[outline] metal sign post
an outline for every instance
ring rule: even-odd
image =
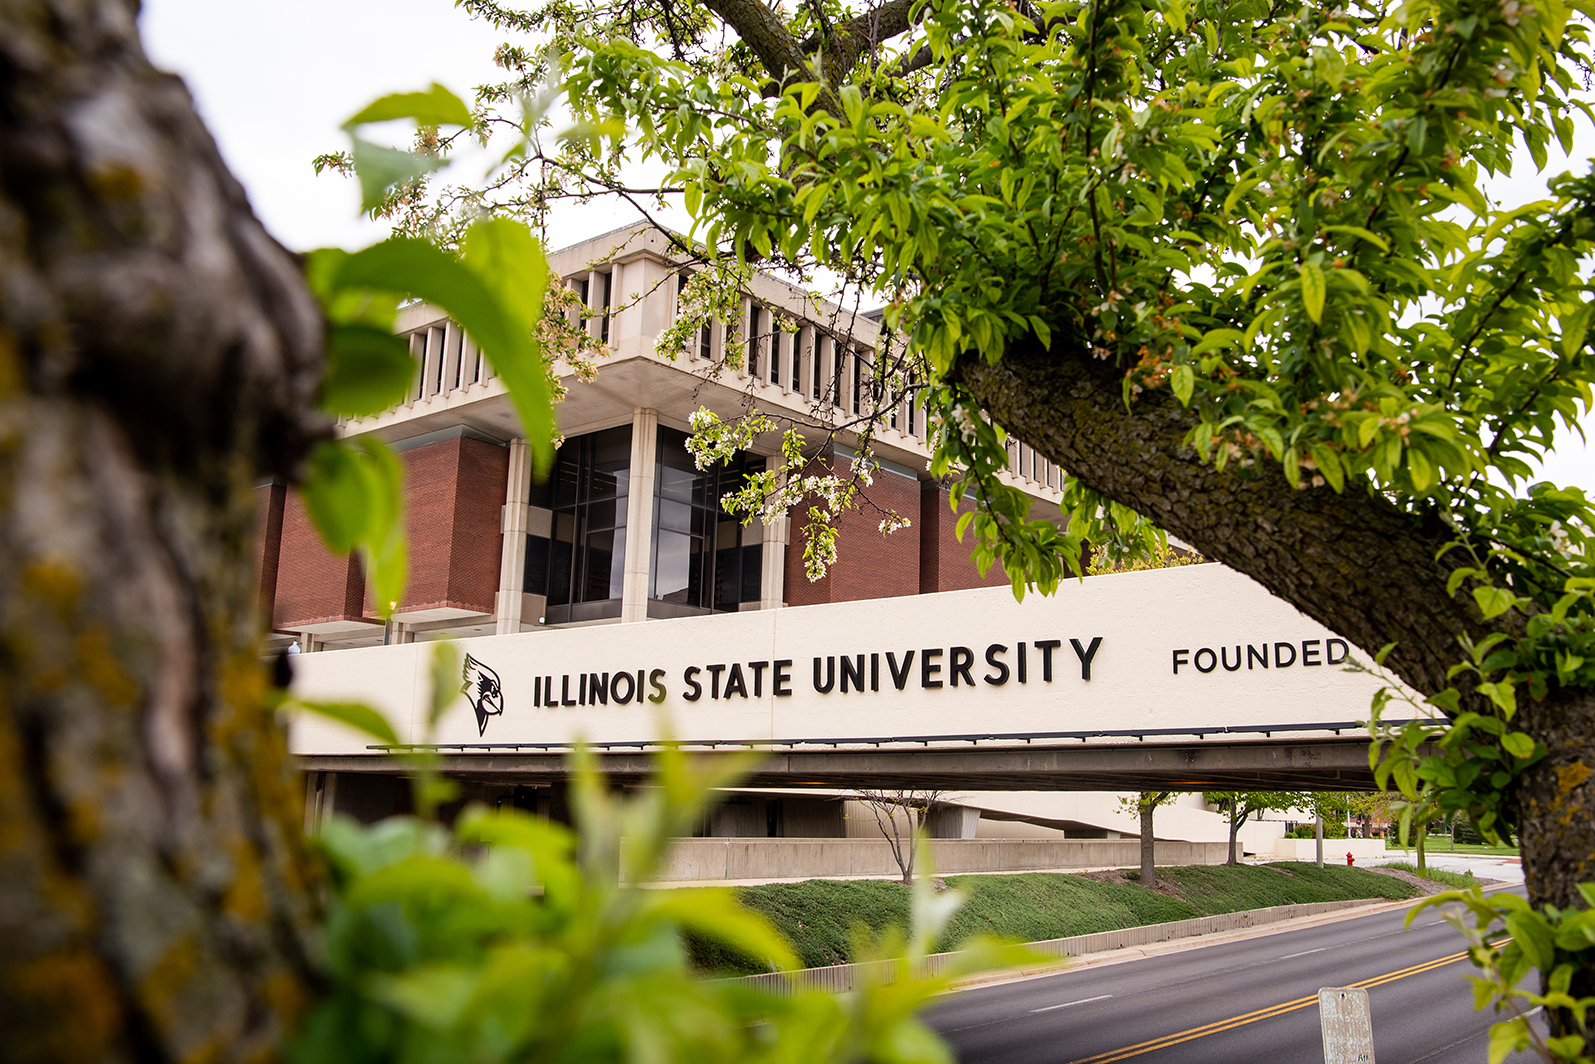
[[[1325,1064],[1374,1064],[1374,1056],[1369,999],[1366,989],[1348,988],[1324,988],[1319,991],[1320,1015]]]

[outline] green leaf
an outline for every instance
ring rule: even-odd
[[[680,889],[650,894],[652,914],[668,919],[686,929],[768,963],[781,970],[796,968],[799,963],[790,946],[763,916],[743,908],[727,888],[706,888],[702,889]]]
[[[470,228],[463,243],[463,262],[483,280],[510,318],[519,343],[511,350],[490,355],[493,365],[506,386],[525,425],[538,467],[545,470],[551,464],[554,419],[541,346],[532,332],[541,320],[549,267],[541,247],[524,224],[503,217],[480,221]]]
[[[1433,467],[1424,451],[1410,447],[1407,450],[1407,458],[1408,474],[1412,483],[1414,491],[1421,493],[1427,491],[1434,479],[1434,472]]]
[[[524,225],[502,218],[474,224],[466,236],[466,255],[470,266],[452,258],[428,242],[411,238],[394,238],[347,256],[338,265],[332,284],[347,288],[368,288],[414,296],[442,308],[476,341],[504,381],[523,420],[539,469],[547,470],[552,458],[553,415],[540,346],[530,332],[539,319],[547,268],[541,250]]]
[[[457,700],[462,692],[463,656],[457,644],[452,641],[441,641],[434,646],[431,667],[432,690],[428,721],[429,725],[434,726],[447,708]]]
[[[1182,363],[1175,366],[1171,375],[1171,388],[1183,407],[1189,405],[1194,389],[1194,373],[1192,367],[1186,363]]]
[[[1303,303],[1307,314],[1314,323],[1321,323],[1325,299],[1326,285],[1322,270],[1317,263],[1309,260],[1303,263],[1300,268],[1300,275]]]
[[[440,157],[424,155],[374,144],[357,137],[352,137],[352,158],[362,195],[361,210],[368,212],[380,206],[391,188],[441,168],[446,163]]]
[[[454,125],[469,127],[474,123],[469,109],[462,100],[442,85],[435,82],[424,92],[391,94],[377,99],[345,122],[343,128],[350,130],[360,125],[409,118],[423,126]]]
[[[1534,740],[1527,734],[1520,732],[1513,732],[1502,736],[1502,747],[1515,758],[1526,759],[1534,753],[1535,745]]]
[[[403,401],[415,379],[416,363],[403,340],[388,331],[364,325],[337,325],[329,330],[327,340],[328,370],[321,387],[317,405],[333,414],[357,417],[379,413]]]
[[[288,710],[302,710],[346,725],[377,739],[387,745],[396,746],[400,744],[399,738],[386,718],[376,710],[361,703],[324,702],[290,699],[283,704]]]
[[[1495,587],[1475,587],[1472,593],[1483,615],[1484,619],[1488,620],[1500,615],[1511,609],[1515,602],[1515,596],[1507,589]]]
[[[402,466],[384,443],[368,436],[352,440],[323,441],[311,452],[307,477],[298,489],[308,512],[329,548],[336,554],[345,554],[359,546],[364,556],[374,601],[381,615],[387,617],[402,597],[407,565],[403,523]]]

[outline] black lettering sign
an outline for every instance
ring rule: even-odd
[[[686,701],[693,702],[698,701],[702,694],[702,686],[695,678],[701,671],[697,666],[687,667],[683,675],[684,682],[691,688],[690,693],[684,693],[683,697]]]
[[[955,646],[950,649],[948,672],[951,687],[957,687],[961,676],[965,685],[974,686],[970,669],[974,661],[973,651],[969,647]]]
[[[871,653],[870,658],[870,690],[873,692],[879,692],[879,653]]]
[[[840,693],[848,693],[850,680],[854,691],[864,691],[863,683],[864,673],[864,656],[861,652],[856,658],[844,655],[840,657]]]
[[[984,681],[992,686],[1001,686],[1008,682],[1010,674],[1009,666],[999,659],[999,655],[1007,652],[1006,644],[991,644],[985,651],[985,661],[997,671],[985,674]]]
[[[896,690],[903,690],[909,677],[914,651],[909,649],[905,654],[900,668],[893,653],[889,651],[886,654],[888,668],[891,678]]]
[[[560,704],[563,706],[574,706],[578,704],[575,699],[572,699],[570,693],[570,676],[563,673],[561,689],[562,694]]]
[[[1053,666],[1052,651],[1061,645],[1061,640],[1046,640],[1036,641],[1034,645],[1042,652],[1042,678],[1044,682],[1052,683],[1052,672]]]
[[[1189,648],[1177,649],[1172,651],[1172,657],[1173,673],[1177,675],[1180,666],[1189,662]]]
[[[652,690],[649,696],[649,702],[656,704],[664,702],[667,693],[662,681],[666,671],[662,669],[654,669],[648,673],[649,684]]]
[[[1263,669],[1269,669],[1268,647],[1265,642],[1260,652],[1255,646],[1247,645],[1247,664],[1248,672],[1252,669],[1255,663],[1260,663]]]
[[[1301,645],[1302,649],[1302,666],[1320,666],[1323,662],[1318,660],[1320,653],[1320,640],[1304,640]]]
[[[1285,642],[1275,642],[1274,647],[1274,664],[1276,668],[1283,668],[1292,666],[1296,660],[1296,649],[1294,644]],[[1289,660],[1282,660],[1282,649],[1289,652]]]
[[[1220,658],[1222,666],[1226,671],[1236,671],[1240,669],[1242,664],[1242,648],[1240,644],[1236,646],[1237,654],[1236,662],[1233,666],[1229,664],[1227,657],[1227,647],[1220,647]]]
[[[579,691],[578,700],[579,704],[583,706],[587,705],[587,674],[583,673],[579,675]]]
[[[793,659],[779,659],[774,662],[772,677],[773,695],[780,697],[792,696],[793,692],[789,686],[791,679],[789,670],[793,664]]]
[[[1079,640],[1071,638],[1070,643],[1081,664],[1081,679],[1087,681],[1091,679],[1090,673],[1091,663],[1102,642],[1102,637],[1098,636],[1093,638],[1088,648],[1083,648]]]
[[[609,699],[610,674],[606,672],[601,674],[595,673],[589,675],[588,685],[590,704],[595,705],[601,704],[608,705]]]
[[[932,680],[932,676],[941,672],[941,666],[938,662],[933,664],[932,658],[940,658],[943,653],[942,648],[929,648],[921,650],[921,688],[942,688],[943,682],[938,679]]]
[[[818,656],[813,659],[813,686],[815,691],[819,693],[828,693],[832,690],[836,680],[835,657],[829,656],[825,658],[826,674],[823,686],[821,682],[821,660]]]
[[[616,672],[610,685],[610,693],[618,705],[626,705],[630,703],[634,695],[638,694],[636,684],[632,674],[628,672]]]
[[[1193,658],[1193,663],[1198,670],[1204,674],[1212,672],[1217,666],[1217,656],[1211,648],[1204,647],[1197,650]],[[1202,665],[1202,656],[1207,654],[1207,665]]]
[[[542,696],[542,677],[538,676],[534,678],[534,707],[541,707],[543,703]]]
[[[762,672],[769,666],[769,661],[757,661],[753,662],[749,662],[748,666],[753,675],[753,695],[756,697],[762,695]]]
[[[711,698],[717,700],[721,697],[720,692],[720,675],[726,668],[726,664],[705,665],[705,669],[711,676]]]
[[[739,694],[745,699],[749,696],[740,663],[733,663],[730,667],[730,672],[728,676],[724,693],[724,697],[728,699],[734,694]]]
[[[1345,661],[1349,653],[1349,645],[1344,639],[1332,638],[1326,641],[1326,660],[1328,665],[1336,665]],[[1339,657],[1335,656],[1334,648],[1337,644],[1340,648]]]
[[[1022,684],[1027,682],[1027,667],[1026,644],[1024,641],[1017,644],[1016,667],[1016,673],[1017,681]]]

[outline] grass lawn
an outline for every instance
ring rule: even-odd
[[[1035,941],[1291,903],[1375,898],[1406,899],[1417,892],[1396,878],[1361,869],[1298,862],[1259,866],[1194,866],[1159,869],[1159,890],[1147,890],[1134,882],[1135,873],[1100,875],[1044,873],[944,877],[967,898],[937,948],[951,950],[976,935],[987,934],[1023,941]],[[740,888],[737,893],[744,905],[767,916],[788,939],[806,967],[851,961],[857,931],[875,939],[888,928],[907,925],[909,890],[894,881],[811,881]],[[688,944],[698,967],[733,974],[759,972],[756,963],[714,944],[694,940]]]
[[[1409,862],[1387,862],[1382,867],[1395,869],[1428,879],[1434,882],[1461,889],[1467,889],[1478,885],[1479,881],[1470,874],[1460,874],[1433,868],[1429,868],[1420,872],[1416,864]]]
[[[1477,855],[1516,857],[1520,856],[1519,846],[1495,846],[1479,844],[1458,843],[1453,846],[1445,836],[1435,836],[1426,840],[1425,847],[1427,855],[1436,855],[1450,853]],[[1415,853],[1414,847],[1402,847],[1394,839],[1386,839],[1386,848],[1388,852]]]

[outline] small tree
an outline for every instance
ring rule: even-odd
[[[1155,842],[1153,830],[1154,810],[1174,796],[1172,791],[1143,791],[1136,794],[1120,797],[1121,807],[1124,811],[1137,813],[1140,825],[1140,885],[1151,889],[1156,886],[1155,856]]]
[[[1205,792],[1204,797],[1207,802],[1219,807],[1228,820],[1229,834],[1229,846],[1227,864],[1238,865],[1237,844],[1238,829],[1250,819],[1266,811],[1309,807],[1311,796],[1298,792],[1260,792]]]
[[[900,871],[903,884],[912,885],[918,843],[930,811],[940,805],[944,791],[937,790],[902,789],[903,790],[856,791],[855,799],[868,807],[874,816],[878,827],[889,846]],[[907,813],[912,826],[904,826],[898,813]]]

